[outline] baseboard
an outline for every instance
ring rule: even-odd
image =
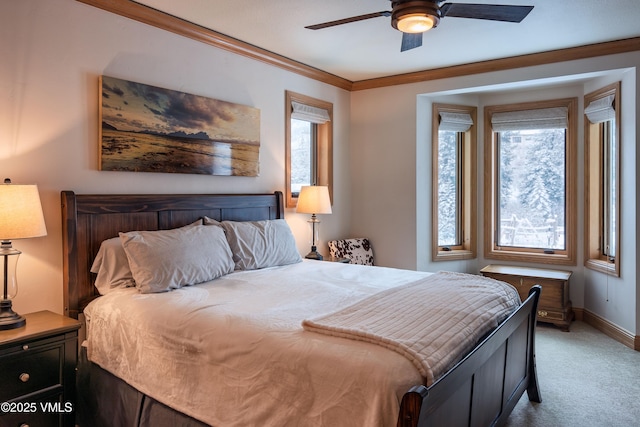
[[[628,331],[618,326],[596,314],[584,309],[578,308],[573,308],[576,320],[581,320],[597,329],[613,339],[636,351],[640,351],[640,337],[634,335]]]
[[[584,309],[580,308],[572,308],[572,309],[574,316],[574,320],[580,321],[584,321],[584,313],[583,315]]]

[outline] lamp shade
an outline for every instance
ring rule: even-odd
[[[37,187],[36,185],[15,185],[10,183],[10,180],[5,180],[5,184],[0,184],[0,237],[3,241],[44,236],[47,234],[42,208]]]
[[[331,214],[332,212],[329,194],[327,186],[303,186],[299,194],[297,204],[296,212],[300,213],[323,214]]]

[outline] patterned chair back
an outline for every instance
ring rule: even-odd
[[[334,240],[328,242],[331,257],[336,258],[348,258],[351,264],[374,265],[374,258],[372,246],[367,238],[351,238],[349,239]]]

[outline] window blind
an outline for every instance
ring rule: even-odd
[[[494,113],[491,119],[493,132],[544,129],[554,129],[567,128],[568,124],[568,107],[554,107],[550,108],[516,111]]]
[[[291,118],[294,119],[302,120],[318,124],[322,124],[326,123],[330,121],[330,117],[328,111],[325,109],[311,106],[294,101],[292,101],[292,111]]]
[[[440,112],[440,120],[438,130],[443,131],[466,132],[474,124],[470,114],[466,113]]]
[[[615,119],[615,110],[613,104],[615,97],[613,94],[594,100],[586,107],[584,112],[590,122],[596,124]]]

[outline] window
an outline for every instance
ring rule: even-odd
[[[477,202],[476,169],[476,129],[474,123],[476,119],[476,107],[471,107],[440,104],[433,104],[433,130],[432,143],[433,199],[432,260],[437,261],[476,258],[476,206]]]
[[[620,86],[619,82],[585,96],[585,195],[585,267],[620,277],[620,192],[620,143],[619,130],[620,104],[619,100]]]
[[[511,105],[485,107],[485,258],[570,265],[575,265],[577,238],[576,234],[577,168],[576,112],[577,99],[560,100]]]
[[[315,184],[316,170],[317,170],[316,157],[314,154],[317,150],[317,124],[303,120],[291,118],[291,179],[290,188],[292,197],[298,197],[300,191],[302,186],[308,186]]]
[[[333,106],[329,103],[306,96],[286,91],[285,98],[286,163],[285,168],[286,174],[285,181],[286,185],[285,196],[287,207],[295,207],[300,188],[305,185],[321,185],[328,186],[330,195],[332,198],[332,127],[331,123]]]

